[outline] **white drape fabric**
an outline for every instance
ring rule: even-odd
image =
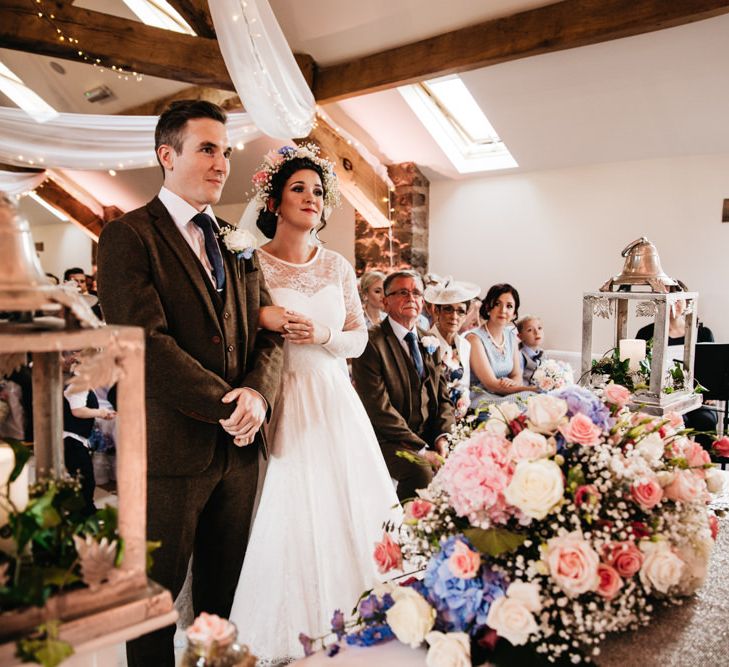
[[[29,173],[20,173],[16,172],[0,171],[0,191],[10,195],[19,195],[32,190],[45,180],[46,176],[46,172]]]
[[[237,92],[256,126],[267,135],[275,138],[286,139],[304,137],[311,131],[315,118],[315,100],[299,68],[283,33],[267,0],[210,0],[209,5],[221,53]]]
[[[155,165],[154,132],[158,117],[152,116],[97,115],[61,113],[58,117],[43,124],[37,123],[22,110],[0,107],[0,162],[21,166],[29,166],[86,170],[127,169],[141,168]],[[261,136],[248,113],[230,113],[228,117],[227,127],[229,139],[232,145],[249,142]]]

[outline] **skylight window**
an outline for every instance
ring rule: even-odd
[[[197,35],[184,19],[169,3],[164,0],[123,0],[129,8],[141,21],[147,25],[186,34]]]
[[[452,75],[398,88],[401,94],[460,173],[513,168],[518,165],[459,76]]]
[[[0,61],[0,90],[18,106],[40,124],[58,116],[58,112],[32,90],[13,72]]]

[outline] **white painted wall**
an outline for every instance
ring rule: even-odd
[[[544,320],[547,348],[580,350],[581,342],[581,305],[583,292],[597,290],[604,281],[623,270],[622,248],[643,234],[657,246],[665,273],[684,281],[690,289],[700,292],[700,318],[714,331],[717,341],[729,341],[729,224],[721,224],[722,201],[729,196],[729,154],[592,165],[585,167],[479,178],[463,181],[436,181],[431,183],[430,220],[430,270],[481,284],[483,294],[493,282],[510,282],[520,291],[523,311],[540,315]],[[611,345],[610,329],[604,325],[597,330],[593,352],[602,352]],[[631,332],[649,319],[630,323]]]
[[[73,223],[60,221],[43,225],[33,225],[31,229],[32,236],[35,243],[42,242],[45,249],[39,253],[39,258],[44,271],[52,273],[62,280],[64,271],[68,268],[75,267],[82,267],[86,273],[91,273],[92,243],[91,239]]]

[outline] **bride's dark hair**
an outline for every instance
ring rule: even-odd
[[[283,189],[286,183],[295,172],[304,169],[316,172],[321,179],[324,198],[326,197],[325,181],[323,172],[319,165],[306,157],[296,157],[284,162],[281,167],[271,178],[270,196],[274,204],[273,208],[277,210],[281,203]],[[275,236],[278,218],[276,214],[270,211],[267,204],[260,212],[256,221],[256,225],[265,236],[271,239]],[[315,233],[318,239],[318,233],[326,227],[326,222],[322,213],[321,223],[316,228]]]

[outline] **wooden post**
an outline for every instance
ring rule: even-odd
[[[697,340],[698,314],[698,295],[686,302],[686,307],[690,310],[685,319],[684,358],[683,357],[686,388],[687,391],[692,391],[694,383],[694,370],[695,344]]]
[[[627,333],[628,309],[629,304],[627,300],[617,299],[616,320],[616,346],[618,345],[620,340],[628,338]]]
[[[650,391],[660,402],[662,381],[665,372],[666,360],[666,351],[668,340],[668,331],[666,314],[667,308],[667,301],[665,298],[656,301],[657,311],[655,318],[652,352],[650,383]]]
[[[592,359],[592,313],[594,300],[590,297],[583,297],[582,337],[582,351],[581,378],[590,370]]]
[[[63,387],[60,351],[32,352],[33,364],[32,376],[33,388],[33,409],[34,447],[37,471],[51,472],[56,479],[62,477],[65,469],[64,462],[62,433],[63,429]]]

